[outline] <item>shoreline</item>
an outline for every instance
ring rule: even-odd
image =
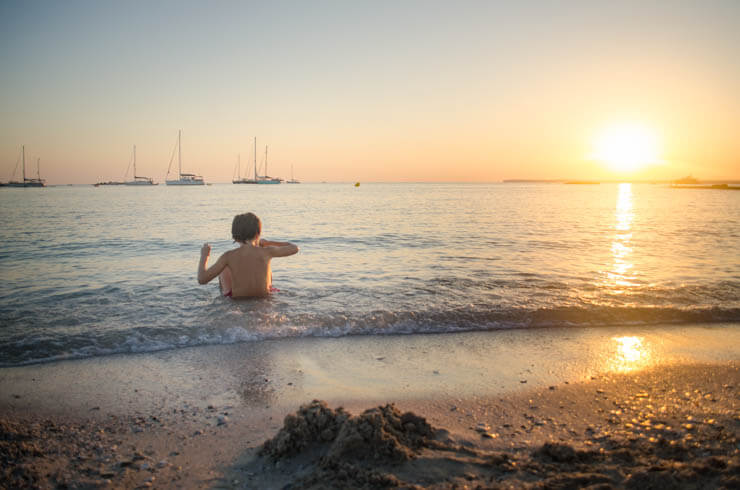
[[[97,406],[103,411],[119,415],[187,403],[205,408],[208,404],[229,405],[250,409],[266,405],[295,407],[315,397],[338,403],[449,396],[483,396],[545,386],[566,380],[572,382],[611,372],[624,372],[675,363],[708,363],[740,360],[740,323],[692,325],[536,328],[433,334],[372,336],[302,337],[221,345],[209,345],[134,354],[123,354],[0,368],[0,410],[17,409],[55,414],[74,413]]]
[[[394,401],[399,410],[412,411],[449,436],[448,449],[424,449],[400,475],[397,467],[379,465],[398,480],[424,486],[481,483],[490,484],[491,477],[531,484],[540,480],[525,472],[506,472],[460,462],[460,447],[467,447],[484,459],[494,452],[512,453],[525,465],[546,464],[530,454],[550,439],[580,451],[599,443],[614,403],[621,404],[620,430],[633,433],[642,412],[668,407],[661,417],[702,417],[696,428],[714,430],[702,421],[712,419],[732,437],[738,437],[740,385],[738,370],[740,325],[660,327],[629,327],[482,332],[438,335],[294,340],[197,348],[0,369],[1,455],[9,469],[0,480],[48,488],[67,483],[72,486],[241,487],[281,488],[286,482],[306,480],[318,466],[284,459],[278,467],[255,455],[262,443],[279,433],[285,417],[313,399],[326,400],[331,410],[343,405],[352,415]],[[421,478],[433,454],[451,456],[433,482]],[[663,423],[664,440],[691,433]],[[688,387],[683,393],[664,390],[668,381]],[[494,438],[482,437],[477,424],[486,424]],[[726,468],[734,468],[736,455],[727,453]],[[587,433],[589,424],[602,432]],[[722,473],[715,481],[733,475]],[[306,473],[295,473],[302,464]]]

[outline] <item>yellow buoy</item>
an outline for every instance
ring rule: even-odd
[[[354,185],[355,187],[359,187],[360,186],[360,182],[356,182]]]

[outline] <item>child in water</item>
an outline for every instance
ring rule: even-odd
[[[218,275],[222,293],[226,296],[235,298],[267,296],[271,291],[272,287],[270,262],[272,258],[289,256],[297,253],[299,249],[296,245],[285,242],[274,242],[260,239],[261,231],[261,221],[255,214],[251,213],[235,215],[232,224],[232,235],[234,240],[241,245],[237,248],[226,252],[210,267],[205,269],[211,248],[207,242],[202,246],[197,276],[199,284],[206,284]]]

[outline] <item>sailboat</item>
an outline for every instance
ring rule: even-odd
[[[233,184],[257,184],[256,180],[245,178],[247,177],[242,178],[240,174],[240,156],[239,154],[238,161],[238,170],[237,179],[232,181]],[[256,175],[256,137],[255,139],[255,177]]]
[[[266,145],[265,152],[265,176],[256,176],[256,170],[255,173],[257,184],[280,184],[283,180],[279,178],[275,178],[267,176],[267,156],[268,148]],[[256,145],[256,139],[255,142]]]
[[[205,183],[202,176],[188,173],[182,173],[181,160],[181,129],[178,132],[177,146],[178,156],[178,169],[179,179],[165,180],[166,185],[204,185]],[[173,158],[171,158],[170,163],[168,167],[167,176],[169,176]]]
[[[37,161],[37,178],[26,178],[25,167],[25,147],[23,144],[22,149],[22,167],[23,181],[10,181],[5,185],[9,187],[45,187],[45,181],[40,178],[40,157]],[[16,168],[17,170],[17,163]]]
[[[293,166],[291,163],[291,179],[285,182],[288,184],[300,184],[300,181],[294,179],[293,174]]]
[[[133,172],[134,180],[124,182],[124,185],[130,186],[151,185],[159,185],[154,183],[152,178],[140,176],[136,176],[136,147],[134,144],[133,149]]]

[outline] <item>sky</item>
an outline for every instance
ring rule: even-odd
[[[124,179],[136,144],[138,173],[163,182],[181,129],[183,171],[201,174],[209,182],[230,182],[241,157],[242,174],[255,163],[254,137],[259,166],[268,144],[268,174],[305,181],[492,182],[509,179],[676,179],[690,174],[701,179],[740,179],[740,3],[736,1],[472,1],[209,1],[0,1],[0,181],[11,180],[24,144],[29,175],[39,158],[41,175],[49,184],[84,183]],[[641,127],[651,142],[650,159],[635,165],[610,164],[604,154],[636,143],[628,137],[605,149],[598,147],[613,127]]]

